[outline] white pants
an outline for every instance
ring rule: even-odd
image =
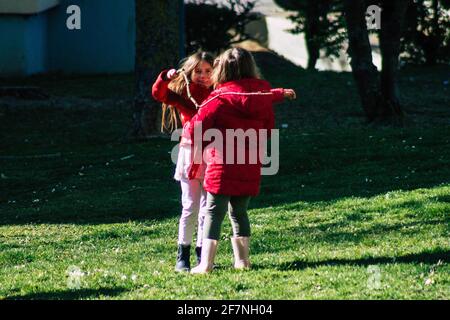
[[[187,177],[192,161],[192,145],[180,143],[177,164],[174,177],[176,180],[180,181],[182,193],[182,213],[179,222],[179,227],[178,244],[189,245],[192,243],[194,230],[196,222],[198,221],[197,242],[198,247],[202,247],[203,225],[206,207],[206,198],[207,194],[202,185],[203,181],[203,167],[199,170],[197,179],[189,180]]]
[[[193,234],[196,222],[198,221],[197,240],[196,247],[201,247],[202,245],[203,226],[206,206],[206,198],[207,194],[202,185],[202,180],[197,179],[191,180],[181,176],[180,182],[182,191],[182,213],[179,222],[179,227],[178,244],[186,245],[190,245],[193,238]]]

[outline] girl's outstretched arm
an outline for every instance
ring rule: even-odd
[[[275,103],[280,103],[284,101],[284,99],[288,99],[291,100],[296,99],[296,94],[294,90],[293,89],[275,88],[276,89],[271,89],[271,94],[272,92],[273,96],[272,102]]]

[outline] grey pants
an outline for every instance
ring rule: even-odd
[[[250,200],[250,196],[231,196],[212,194],[208,191],[203,230],[203,238],[208,239],[219,240],[220,237],[221,225],[228,210],[232,226],[234,236],[250,237],[250,224],[247,212],[248,205]]]

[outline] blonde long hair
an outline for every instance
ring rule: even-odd
[[[190,81],[193,72],[200,62],[204,61],[208,63],[213,66],[214,61],[214,57],[210,53],[206,52],[198,52],[181,61],[179,71],[177,77],[170,82],[168,87],[172,91],[179,95],[182,95],[189,84],[186,80]],[[178,123],[180,122],[180,118],[179,111],[173,106],[163,103],[162,108],[161,128],[161,132],[172,132],[178,128]]]

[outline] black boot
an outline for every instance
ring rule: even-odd
[[[197,265],[199,265],[201,260],[201,253],[202,247],[196,247],[195,250],[197,261]]]
[[[190,269],[190,245],[183,245],[179,244],[178,246],[177,263],[176,261],[175,271],[182,272],[188,272]]]

